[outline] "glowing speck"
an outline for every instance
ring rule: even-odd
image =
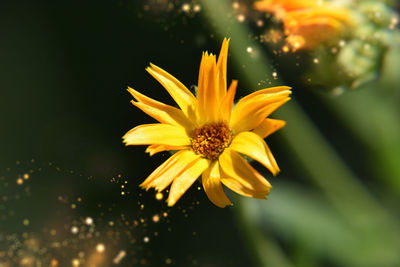
[[[318,58],[314,58],[313,61],[316,65],[317,64],[319,63],[319,59]]]
[[[278,74],[276,73],[278,72],[272,72],[272,75],[274,79],[276,79]]]
[[[28,226],[30,222],[28,219],[24,219],[23,221],[23,225],[26,226]]]
[[[262,20],[258,20],[257,22],[257,26],[260,27],[264,25],[264,22]]]
[[[238,2],[233,2],[232,6],[234,9],[238,9],[240,6]]]
[[[340,40],[339,42],[339,46],[342,47],[344,47],[346,43],[344,40]]]
[[[171,264],[172,262],[173,261],[169,258],[166,258],[165,263],[167,264]]]
[[[160,217],[158,215],[154,215],[152,218],[153,222],[157,223],[158,221],[159,223]]]
[[[29,179],[29,174],[27,173],[26,172],[23,176],[23,177],[25,180]]]
[[[109,226],[114,226],[114,222],[113,221],[109,221]]]
[[[190,5],[187,3],[186,3],[182,5],[182,11],[187,12],[191,11],[190,10]]]
[[[237,19],[240,23],[241,22],[245,21],[245,16],[243,14],[239,14],[237,17]]]
[[[105,250],[105,245],[101,243],[100,243],[96,245],[96,251],[99,253],[103,253]]]
[[[92,225],[93,223],[93,219],[90,217],[86,217],[85,222],[87,225]]]
[[[146,244],[147,243],[150,241],[149,236],[148,238],[147,236],[143,238],[143,240]]]
[[[24,184],[23,183],[23,179],[22,178],[18,178],[17,180],[17,184],[20,185]]]
[[[123,191],[122,190],[121,195],[125,195],[125,192]]]
[[[72,258],[71,264],[72,262],[72,266],[76,267],[80,265],[80,263],[79,259],[74,258],[73,260]]]
[[[246,50],[248,53],[252,53],[253,52],[253,48],[251,47],[247,47]]]
[[[285,53],[289,52],[289,47],[285,45],[285,46],[282,47],[282,51]]]
[[[71,229],[71,233],[73,234],[77,234],[79,232],[79,228],[76,226],[72,226]]]
[[[162,200],[163,198],[163,194],[161,192],[157,192],[159,193],[156,193],[155,198],[158,200]]]
[[[166,213],[165,211],[163,214],[163,217],[167,217],[168,215],[167,211]]]
[[[58,265],[58,260],[54,258],[52,260],[51,258],[50,265],[52,267],[57,267]]]
[[[76,208],[76,204],[74,203],[72,203],[71,206],[72,209],[75,209]]]
[[[201,6],[197,4],[197,5],[194,6],[193,9],[194,12],[198,12],[201,11]]]

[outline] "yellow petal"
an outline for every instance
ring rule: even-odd
[[[226,148],[219,158],[219,163],[222,170],[221,177],[221,182],[229,188],[234,191],[245,196],[248,196],[260,198],[265,198],[265,196],[269,194],[269,191],[271,187],[270,183],[260,174],[253,168],[236,152],[229,148]]]
[[[259,191],[252,189],[249,188],[245,186],[238,181],[232,178],[221,178],[221,183],[223,184],[231,190],[239,194],[244,196],[249,197],[260,199],[267,199],[267,197],[266,197],[269,193],[269,191]],[[224,174],[223,170],[221,174]]]
[[[162,69],[158,67],[151,63],[149,68],[148,66],[146,69],[153,77],[159,81],[173,98],[188,118],[194,118],[195,114],[194,114],[196,102],[196,99],[190,91],[179,81],[174,77]]]
[[[155,187],[159,184],[163,185],[167,183],[166,187],[167,186],[171,183],[175,176],[173,176],[175,175],[169,176],[170,180],[167,180],[168,176],[162,176],[162,175],[178,162],[182,154],[187,153],[186,151],[178,151],[178,152],[174,154],[165,161],[156,169],[150,174],[140,186],[141,187],[147,190],[151,188],[151,187]],[[154,183],[154,182],[157,178],[158,182]],[[160,179],[158,179],[159,177],[163,177]]]
[[[144,124],[134,128],[128,132],[123,136],[124,142],[127,145],[146,145],[157,144],[175,146],[187,146],[191,144],[190,138],[188,137],[184,128],[167,124]]]
[[[282,120],[273,119],[267,118],[256,128],[252,131],[258,135],[263,139],[280,129],[286,125],[286,122]]]
[[[204,158],[199,157],[190,163],[174,180],[171,186],[169,195],[167,200],[168,206],[173,206],[186,191],[209,166],[210,165],[210,161]]]
[[[140,186],[147,190],[153,186],[158,192],[162,191],[175,179],[183,172],[193,164],[193,162],[197,161],[201,157],[190,150],[181,150],[176,153],[172,156],[155,170],[150,175]]]
[[[248,131],[252,130],[256,128],[274,111],[278,108],[285,103],[291,99],[288,97],[279,97],[271,98],[260,95],[253,98],[252,101],[246,101],[246,103],[239,106],[237,105],[233,108],[231,119],[231,127],[235,134],[244,131]]]
[[[230,146],[231,149],[243,154],[258,161],[271,171],[275,176],[279,172],[279,168],[272,153],[267,145],[263,139],[255,133],[251,132],[242,132],[234,137]]]
[[[128,90],[132,95],[138,102],[132,101],[132,104],[136,106],[149,115],[160,122],[163,123],[181,126],[185,128],[189,131],[193,129],[194,126],[181,110],[166,104],[160,102],[150,98],[144,95],[129,87],[128,86]]]
[[[227,73],[227,61],[228,55],[229,39],[224,38],[220,52],[217,63],[217,73],[218,85],[219,83],[218,89],[219,99],[223,99],[226,93],[227,83],[226,79]]]
[[[210,201],[214,203],[217,207],[223,208],[228,205],[232,205],[232,204],[226,195],[222,187],[220,180],[219,163],[215,160],[203,174],[202,177],[202,181],[203,187]]]
[[[221,118],[223,118],[223,121],[227,123],[229,123],[231,119],[231,116],[233,105],[235,95],[238,82],[237,80],[233,80],[229,88],[227,93],[224,97],[220,106],[220,110]]]
[[[187,149],[187,147],[185,146],[176,146],[162,145],[155,144],[148,146],[145,152],[150,154],[150,156],[152,156],[157,153],[165,151],[170,151]]]
[[[216,66],[216,59],[215,55],[209,54],[206,51],[203,55],[200,66],[199,77],[198,89],[197,100],[197,115],[199,119],[199,124],[204,124],[204,123],[217,121],[218,117],[218,110],[220,101],[218,93],[217,73]]]

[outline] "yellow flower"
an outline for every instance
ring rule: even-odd
[[[320,45],[330,45],[337,44],[339,40],[345,36],[350,27],[354,26],[355,18],[350,9],[338,6],[333,2],[326,2],[314,0],[301,1],[279,0],[264,0],[255,3],[255,8],[260,11],[273,13],[278,19],[282,20],[288,44],[292,46],[294,50],[301,49],[313,49]]]
[[[290,88],[285,86],[263,89],[242,98],[233,109],[233,103],[237,85],[237,81],[233,81],[227,91],[226,71],[229,40],[224,39],[218,61],[215,55],[204,52],[201,61],[199,74],[197,98],[180,82],[167,72],[152,64],[146,69],[152,76],[162,84],[178,105],[180,109],[165,104],[152,99],[131,88],[127,88],[136,101],[131,101],[134,105],[161,123],[140,125],[129,131],[123,138],[126,145],[149,145],[146,151],[151,155],[163,151],[178,151],[149,175],[149,176],[140,186],[147,190],[153,187],[159,192],[164,190],[172,183],[167,201],[169,206],[173,206],[183,194],[197,179],[201,175],[204,189],[209,199],[218,207],[224,207],[232,204],[224,192],[222,184],[237,193],[245,196],[265,199],[269,192],[271,187],[270,183],[243,158],[242,154],[258,161],[271,171],[274,175],[279,172],[279,168],[270,150],[263,139],[285,125],[285,121],[266,118],[276,109],[289,100]]]

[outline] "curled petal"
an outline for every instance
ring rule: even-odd
[[[155,119],[161,123],[171,124],[183,127],[189,130],[193,129],[193,125],[191,122],[180,109],[170,106],[150,98],[144,95],[129,87],[128,90],[137,101],[138,102],[132,101],[132,104],[139,108],[144,112]]]
[[[220,101],[218,92],[219,88],[217,81],[217,75],[216,56],[212,54],[204,53],[203,54],[200,66],[197,100],[197,113],[199,124],[203,124],[207,122],[212,122],[218,120],[218,110]]]
[[[269,148],[263,139],[255,133],[251,132],[242,132],[235,136],[230,146],[231,149],[236,151],[256,160],[262,164],[267,168],[275,175],[279,172],[279,168],[273,155]]]
[[[280,129],[286,125],[286,122],[282,120],[273,119],[267,118],[256,128],[252,131],[258,135],[263,139]]]
[[[190,138],[188,137],[184,128],[167,124],[144,124],[134,128],[128,132],[123,136],[123,140],[126,145],[148,145],[155,144],[175,146],[187,146],[191,144]]]
[[[210,201],[214,203],[217,207],[223,208],[228,205],[232,205],[231,201],[227,197],[222,187],[220,179],[219,163],[215,160],[202,175],[202,181],[203,187]]]
[[[154,78],[160,82],[172,97],[182,110],[187,117],[191,119],[194,115],[194,108],[196,104],[196,99],[190,91],[179,81],[174,77],[162,69],[153,64],[149,64],[151,65],[145,69],[154,77]]]
[[[219,163],[222,171],[221,174],[221,182],[229,188],[234,191],[245,196],[260,198],[265,198],[266,195],[268,195],[271,187],[270,183],[260,174],[253,168],[236,152],[229,148],[226,148],[219,158]]]
[[[171,151],[187,149],[187,147],[185,146],[176,146],[162,145],[155,144],[148,146],[145,152],[150,154],[150,156],[152,156],[157,153],[165,151]]]
[[[229,39],[224,38],[223,42],[218,59],[217,64],[217,72],[218,88],[219,100],[223,99],[226,93],[227,83],[226,79],[227,75],[227,59],[228,55]]]
[[[204,158],[199,157],[193,161],[185,167],[174,180],[171,186],[169,195],[167,200],[168,206],[173,206],[187,190],[197,179],[205,170],[209,167],[210,161]]]
[[[256,128],[274,111],[285,103],[291,99],[288,97],[279,97],[266,100],[264,96],[260,95],[255,98],[254,101],[248,101],[246,104],[239,107],[235,106],[232,113],[231,122],[231,126],[235,134],[244,131],[248,131],[252,130]]]
[[[222,118],[224,122],[229,123],[231,119],[231,116],[233,105],[235,95],[238,82],[237,80],[233,80],[228,90],[228,91],[222,100],[220,107],[220,111],[221,117]]]
[[[187,168],[195,161],[201,157],[188,150],[183,150],[178,152],[173,155],[166,161],[150,174],[148,178],[139,186],[147,190],[153,187],[158,191],[162,191],[177,177]]]

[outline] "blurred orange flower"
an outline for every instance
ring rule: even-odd
[[[201,174],[204,189],[209,199],[218,207],[224,207],[232,204],[223,191],[222,184],[239,194],[250,197],[259,198],[265,198],[271,187],[270,183],[241,156],[245,155],[258,161],[271,171],[274,175],[279,172],[279,168],[269,148],[263,139],[285,125],[284,121],[267,118],[272,112],[289,100],[290,88],[285,86],[269,88],[257,91],[243,98],[233,107],[233,102],[236,90],[237,81],[233,81],[227,91],[226,70],[229,40],[224,39],[218,61],[215,55],[204,53],[200,65],[197,99],[181,82],[160,68],[152,64],[146,70],[161,83],[177,103],[180,109],[162,103],[152,99],[131,88],[127,89],[135,99],[132,103],[146,113],[161,123],[140,125],[129,131],[123,138],[126,145],[149,145],[146,151],[151,155],[163,151],[178,151],[156,169],[140,186],[145,189],[154,188],[159,192],[165,189],[172,183],[167,201],[169,206],[174,205],[183,194],[197,179]]]
[[[272,13],[283,22],[287,42],[294,50],[303,49],[313,49],[320,45],[330,45],[338,43],[340,39],[345,37],[348,30],[354,25],[355,19],[353,14],[350,9],[338,6],[331,2],[325,2],[314,0],[297,1],[283,0],[263,0],[255,3],[255,9],[260,11]]]

